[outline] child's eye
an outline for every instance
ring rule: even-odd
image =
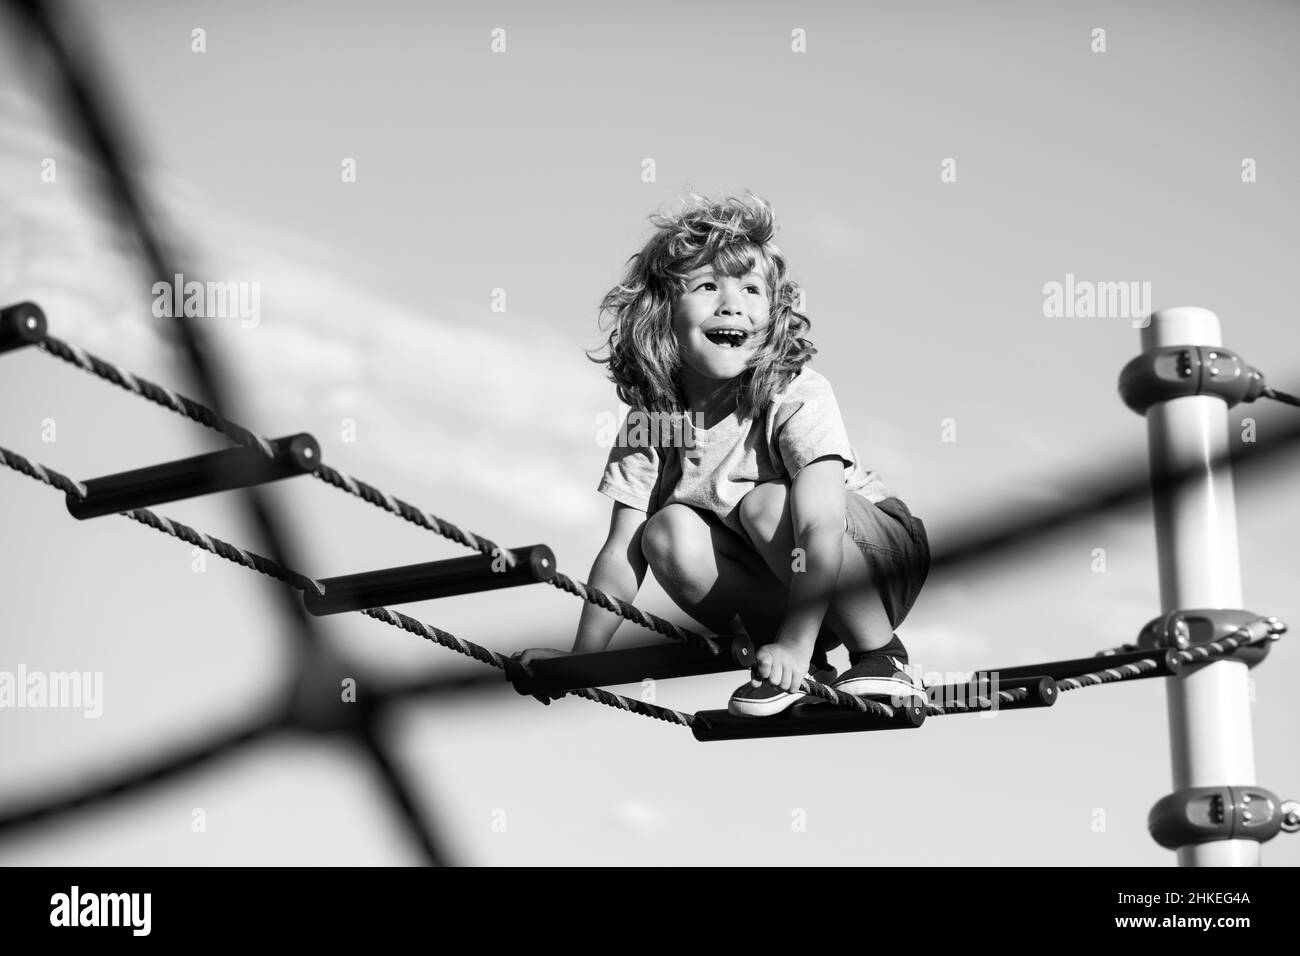
[[[711,281],[705,281],[700,284],[697,289],[713,288],[716,289],[716,284]],[[762,289],[756,285],[752,284],[745,287],[747,291],[751,290],[757,294],[762,294]]]

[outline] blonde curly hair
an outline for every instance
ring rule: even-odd
[[[600,328],[608,336],[598,351],[607,350],[606,355],[587,353],[591,361],[606,365],[620,400],[631,408],[654,412],[682,412],[686,410],[681,385],[681,362],[672,324],[674,303],[686,291],[686,276],[701,266],[711,266],[725,275],[738,277],[762,266],[771,296],[769,321],[759,348],[736,384],[737,409],[744,417],[757,417],[817,351],[806,336],[812,322],[796,306],[802,297],[799,285],[787,277],[787,259],[773,241],[777,225],[770,205],[752,192],[715,201],[693,194],[677,211],[648,217],[657,230],[640,251],[629,259],[623,280],[602,298]]]

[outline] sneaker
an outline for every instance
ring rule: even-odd
[[[879,649],[867,653],[831,685],[834,689],[857,697],[884,698],[892,704],[918,703],[923,704],[927,701],[924,689],[916,682],[906,668],[908,660],[907,653],[896,635],[890,643]]]
[[[728,706],[728,712],[735,716],[758,717],[770,716],[783,712],[807,695],[801,691],[790,692],[764,681],[756,688],[748,680],[732,694]],[[813,667],[808,675],[811,680],[825,685],[836,679],[837,671],[834,667],[824,668]]]

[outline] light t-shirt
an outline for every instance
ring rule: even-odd
[[[685,415],[685,434],[694,440],[674,440],[666,428],[650,430],[648,439],[629,426],[630,412],[611,451],[597,491],[609,497],[651,514],[670,503],[682,503],[717,515],[728,528],[750,541],[740,521],[739,503],[758,484],[779,479],[791,483],[805,464],[830,454],[843,460],[845,489],[875,503],[893,495],[876,473],[865,469],[851,444],[831,386],[824,376],[805,365],[757,419],[742,419],[737,409],[710,429],[695,428]]]

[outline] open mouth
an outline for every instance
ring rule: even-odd
[[[743,346],[749,337],[748,333],[738,329],[719,329],[706,332],[705,336],[711,342],[722,347],[737,348]]]

